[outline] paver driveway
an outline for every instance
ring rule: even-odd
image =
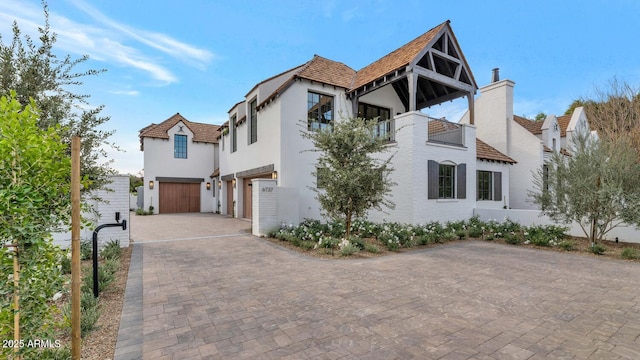
[[[132,217],[132,236],[135,242],[115,359],[343,359],[535,359],[556,358],[595,359],[640,359],[640,265],[571,254],[534,250],[482,242],[458,243],[410,253],[364,260],[325,260],[305,257],[248,235],[237,235],[249,223],[212,215],[161,215],[150,217]],[[158,241],[143,235],[145,227],[154,230]]]

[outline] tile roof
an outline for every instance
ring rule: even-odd
[[[496,149],[492,147],[486,143],[477,138],[476,139],[476,155],[477,159],[493,161],[502,162],[515,165],[516,161],[506,155],[503,154]]]
[[[295,80],[299,78],[331,85],[337,86],[348,89],[352,82],[355,75],[355,70],[342,63],[325,58],[315,54],[312,59],[304,64],[262,81],[256,87],[265,82],[278,76],[290,71],[295,70],[291,77],[286,81],[259,104],[257,108],[261,108],[287,89]]]
[[[561,138],[566,136],[566,132],[568,128],[569,123],[571,119],[572,115],[564,115],[556,118],[561,131],[560,136],[561,134]]]
[[[143,137],[166,139],[169,139],[168,130],[175,126],[178,122],[182,121],[185,125],[193,134],[193,142],[214,143],[218,142],[217,138],[220,131],[220,126],[216,125],[193,122],[189,121],[178,113],[177,113],[159,124],[152,124],[143,128],[139,131],[139,135],[141,143],[141,150],[143,150]]]
[[[428,122],[428,133],[431,134],[439,133],[445,131],[458,129],[461,125],[454,123],[450,122],[444,118],[438,119],[430,118]]]
[[[539,135],[542,134],[542,129],[543,121],[535,121],[531,120],[515,115],[513,117],[514,121],[523,127],[530,132],[535,135]]]
[[[367,66],[358,71],[351,89],[355,89],[372,81],[408,65],[426,46],[450,21],[448,20],[433,28],[406,44]]]

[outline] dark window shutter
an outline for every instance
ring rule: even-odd
[[[494,172],[493,174],[494,180],[493,178],[494,192],[494,201],[501,201],[502,199],[502,173],[500,172]]]
[[[466,199],[466,164],[459,164],[457,167],[457,198],[460,199]]]
[[[428,199],[438,199],[438,186],[439,166],[438,162],[429,159],[428,164]]]

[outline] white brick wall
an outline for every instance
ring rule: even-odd
[[[269,179],[252,179],[252,234],[258,236],[265,236],[268,232],[278,228],[277,205],[278,201],[277,190],[277,181]]]
[[[129,207],[130,203],[129,190],[129,175],[118,175],[111,177],[112,183],[106,185],[107,188],[114,191],[96,191],[94,195],[103,199],[106,202],[92,202],[99,215],[95,221],[95,225],[81,230],[81,241],[91,241],[93,232],[96,227],[102,224],[111,223],[115,223],[115,212],[120,212],[120,222],[127,219],[127,229],[123,231],[121,227],[103,228],[98,234],[98,244],[100,248],[108,242],[118,240],[121,247],[128,247],[130,234],[129,225]],[[53,233],[54,243],[64,248],[69,248],[71,241],[71,232]],[[82,216],[91,216],[86,213]]]

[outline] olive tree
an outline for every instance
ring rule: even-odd
[[[577,222],[593,245],[613,228],[625,224],[640,226],[640,187],[637,182],[640,177],[640,165],[637,151],[631,144],[631,140],[627,138],[612,139],[608,138],[597,139],[588,134],[580,134],[574,138],[574,145],[571,156],[554,153],[544,169],[540,169],[534,177],[535,191],[529,192],[535,203],[540,205],[543,213],[557,221],[565,223]]]
[[[114,132],[99,129],[110,119],[105,116],[100,116],[103,106],[91,107],[88,102],[90,96],[73,91],[83,84],[83,78],[100,74],[105,70],[78,70],[79,66],[84,68],[89,57],[85,55],[79,58],[73,58],[69,55],[57,57],[55,47],[57,35],[50,29],[48,6],[43,1],[44,25],[38,28],[39,36],[37,40],[21,32],[18,23],[14,21],[11,36],[7,38],[0,33],[0,95],[8,96],[10,90],[16,91],[16,101],[27,105],[32,98],[40,109],[37,124],[39,128],[44,129],[57,126],[62,142],[69,145],[73,136],[82,137],[81,152],[81,173],[92,180],[82,192],[100,188],[108,181],[108,175],[113,173],[104,147],[118,148],[107,140]],[[70,157],[70,145],[66,152]]]
[[[366,212],[371,209],[382,210],[382,206],[393,209],[395,205],[387,197],[394,183],[390,179],[390,175],[393,169],[389,164],[393,156],[381,160],[382,154],[388,150],[387,140],[374,135],[377,120],[367,120],[360,118],[350,118],[335,122],[332,126],[315,131],[303,131],[302,136],[312,141],[314,149],[308,151],[320,153],[313,176],[317,178],[317,186],[312,188],[324,212],[325,216],[345,222],[346,233],[345,237],[349,238],[352,219],[365,216]]]
[[[0,339],[12,339],[14,307],[12,300],[15,291],[19,290],[20,331],[24,340],[53,338],[55,305],[51,302],[52,296],[63,288],[63,277],[59,266],[63,252],[52,243],[51,232],[70,215],[70,157],[66,154],[67,146],[60,141],[59,126],[43,130],[38,127],[39,113],[33,100],[25,108],[17,101],[15,92],[10,92],[10,97],[0,96],[0,243],[17,245],[20,281],[18,289],[14,288],[13,275],[13,258],[17,252],[2,248],[0,261]],[[38,350],[25,347],[20,350],[25,356]],[[8,356],[14,349],[1,348],[0,354]],[[35,354],[24,358],[38,358]]]

